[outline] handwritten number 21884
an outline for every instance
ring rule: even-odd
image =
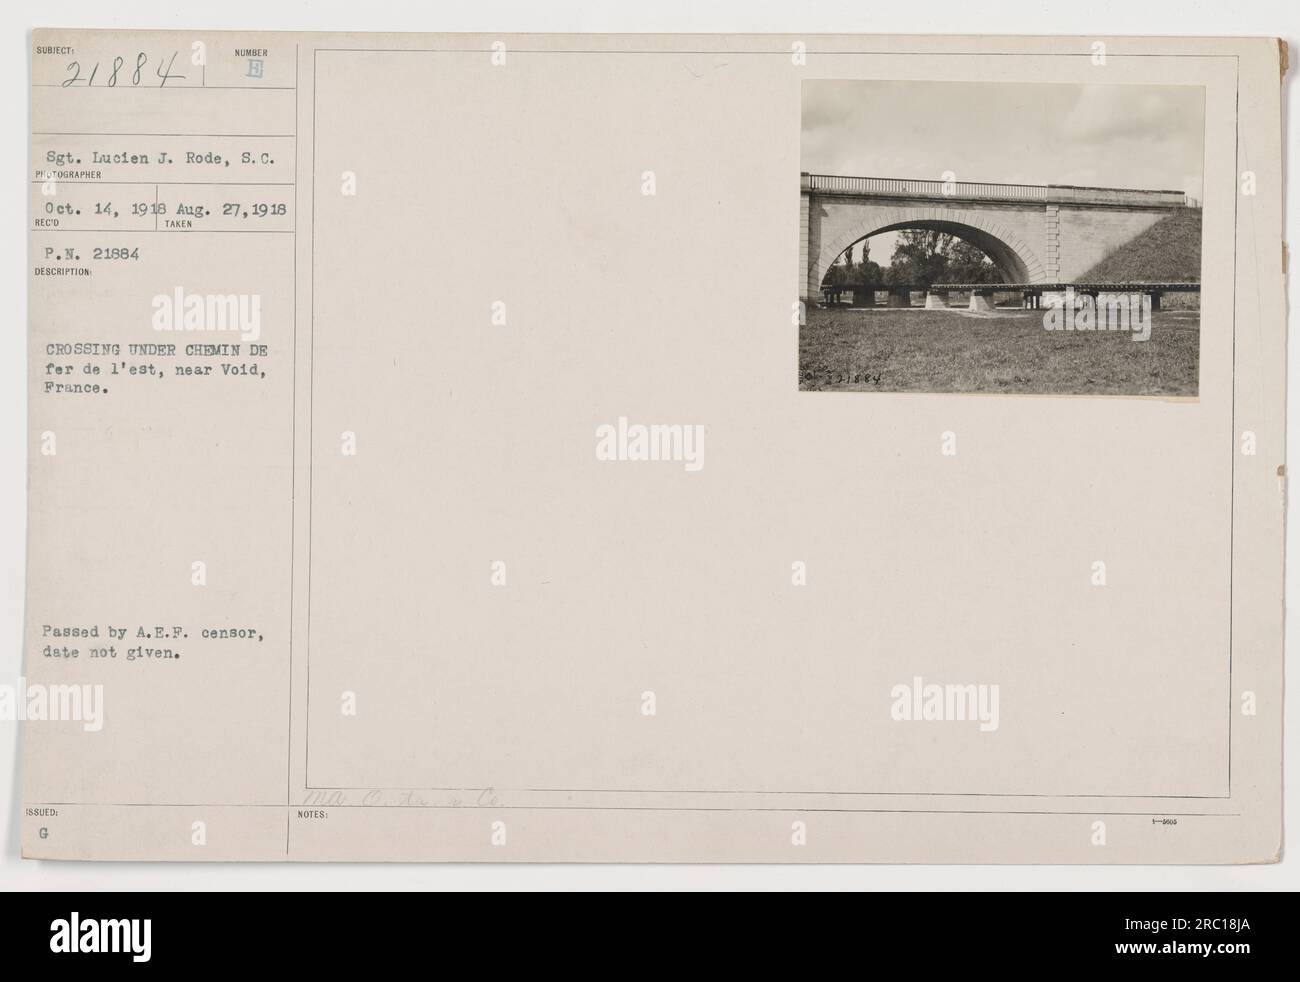
[[[112,88],[120,85],[126,87],[139,87],[147,78],[144,67],[150,62],[146,53],[138,52],[132,67],[128,68],[125,57],[118,56],[101,72],[101,62],[96,62],[89,67],[89,74],[83,77],[83,67],[79,61],[71,61],[67,67],[69,75],[61,82],[62,88],[80,84],[90,86],[99,85]],[[187,76],[171,72],[178,52],[172,52],[165,65],[160,61],[154,73],[159,80],[159,87],[164,87],[171,79],[183,79]]]

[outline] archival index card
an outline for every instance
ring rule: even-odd
[[[30,547],[24,675],[4,696],[25,722],[24,854],[59,859],[794,862],[1246,863],[1276,860],[1280,849],[1284,342],[1279,43],[1266,39],[686,36],[422,36],[40,30],[32,36],[30,207]]]

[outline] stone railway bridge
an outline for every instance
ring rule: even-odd
[[[1004,282],[1020,284],[1073,283],[1101,260],[1175,210],[1188,207],[1185,192],[1055,185],[992,184],[801,174],[800,233],[801,298],[808,302],[820,299],[822,281],[833,261],[851,245],[876,233],[919,228],[950,233],[981,248],[995,264]]]

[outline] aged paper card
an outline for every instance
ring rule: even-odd
[[[790,862],[1246,863],[1276,860],[1281,847],[1282,576],[1285,384],[1279,43],[1269,39],[683,36],[320,35],[47,30],[32,36],[29,584],[24,685],[8,697],[25,726],[25,855],[61,859]]]

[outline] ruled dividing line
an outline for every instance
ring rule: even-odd
[[[190,92],[213,91],[246,91],[250,92],[265,91],[296,91],[295,86],[272,86],[268,85],[246,86],[218,86],[170,85],[172,86],[142,87],[135,87],[130,90],[136,92]],[[60,83],[40,83],[32,82],[32,88],[59,88],[79,91],[88,90],[88,86],[67,86]],[[95,89],[102,89],[107,87],[96,85]]]
[[[114,180],[90,181],[62,180],[57,183],[68,185],[83,185],[108,187],[128,185],[156,186],[160,184],[166,186],[208,186],[231,187],[295,187],[294,182],[225,182],[203,181],[121,181]],[[36,179],[29,182],[34,185],[43,185],[47,181]]]
[[[167,229],[129,228],[65,228],[31,227],[29,232],[50,233],[113,234],[179,234],[183,235],[204,234],[293,234],[297,229],[185,229],[171,228]]]
[[[271,139],[295,139],[293,134],[222,133],[163,133],[141,132],[85,132],[63,131],[34,131],[32,136],[63,136],[120,137],[155,137],[210,138]]]
[[[486,812],[507,811],[694,812],[822,813],[867,815],[894,814],[1021,816],[1115,816],[1150,817],[1241,818],[1241,812],[1073,811],[996,809],[922,809],[771,806],[741,807],[700,806],[584,805],[489,805],[437,804],[381,804],[345,803],[323,806],[331,809]],[[29,807],[127,808],[185,808],[286,809],[284,804],[137,802],[54,802],[35,805]],[[288,809],[311,807],[299,804]]]

